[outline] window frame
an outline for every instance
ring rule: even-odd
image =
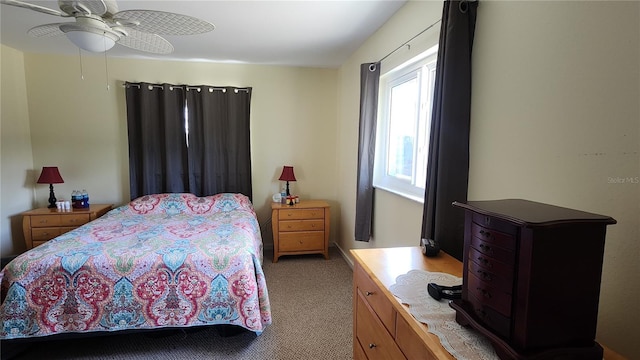
[[[374,164],[373,186],[420,203],[424,202],[429,146],[430,127],[433,104],[433,94],[435,82],[435,74],[438,46],[435,45],[419,55],[384,74],[380,77],[379,98],[379,104],[376,135],[376,150]],[[389,138],[391,122],[391,95],[393,87],[405,83],[413,79],[418,79],[418,88],[416,96],[420,97],[414,113],[417,117],[413,133],[416,144],[412,147],[412,174],[410,179],[403,179],[389,174]]]

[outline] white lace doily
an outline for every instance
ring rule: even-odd
[[[441,285],[448,286],[458,285],[462,283],[462,279],[450,274],[420,270],[412,270],[406,274],[398,277],[395,284],[391,285],[389,289],[403,303],[408,305],[410,312],[414,318],[428,326],[428,331],[436,335],[440,340],[444,348],[455,358],[461,360],[494,360],[498,358],[489,341],[483,336],[471,328],[462,327],[455,320],[455,310],[449,306],[449,300],[443,299],[439,301],[432,298],[428,293],[427,284],[431,282]]]

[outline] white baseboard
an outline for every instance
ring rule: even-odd
[[[353,271],[354,265],[354,264],[352,260],[346,253],[337,243],[333,243],[333,245],[337,248],[344,259]]]

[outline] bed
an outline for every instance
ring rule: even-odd
[[[93,221],[18,256],[0,272],[0,339],[38,338],[52,335],[168,328],[181,328],[208,325],[236,325],[259,335],[271,322],[271,311],[262,265],[262,241],[258,222],[251,201],[245,195],[225,193],[201,198],[191,194],[160,194],[143,196],[113,210]]]

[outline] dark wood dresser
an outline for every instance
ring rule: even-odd
[[[519,199],[456,202],[452,205],[465,209],[465,232],[463,262],[463,298],[450,303],[456,311],[456,320],[462,325],[471,326],[488,337],[501,359],[561,359],[602,360],[603,349],[595,340],[606,226],[617,222],[610,217]]]

